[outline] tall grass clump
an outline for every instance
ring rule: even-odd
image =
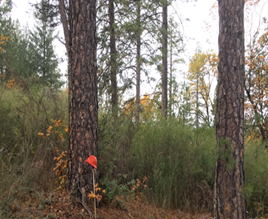
[[[144,176],[148,176],[148,187],[151,192],[150,195],[152,201],[161,206],[176,208],[181,208],[187,210],[200,211],[211,210],[212,206],[212,192],[214,179],[215,157],[215,150],[216,140],[213,128],[200,128],[197,130],[193,130],[188,126],[184,126],[174,119],[171,118],[166,120],[154,121],[149,122],[141,126],[134,138],[131,150],[134,177],[142,178]]]
[[[68,134],[63,132],[61,139],[53,131],[50,135],[46,135],[49,126],[54,126],[53,120],[60,120],[68,126],[68,102],[67,93],[63,91],[56,91],[52,88],[34,84],[25,81],[19,86],[13,83],[11,87],[2,82],[0,85],[0,163],[1,176],[0,187],[1,210],[6,209],[6,205],[16,197],[22,197],[24,190],[30,189],[32,191],[39,188],[45,190],[55,186],[53,182],[55,178],[53,171],[54,164],[53,157],[56,156],[54,148],[57,147],[61,150],[67,150],[68,138]],[[43,136],[38,135],[38,133],[43,133]]]
[[[249,211],[249,217],[256,217],[261,218],[259,217],[268,218],[268,150],[263,142],[260,139],[260,141],[252,139],[253,140],[246,141],[245,148],[245,186],[243,192],[244,196],[246,200],[247,208],[248,213]]]

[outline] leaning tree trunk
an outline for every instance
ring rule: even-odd
[[[244,118],[244,77],[245,73],[244,56],[244,0],[218,0],[219,8],[219,19],[220,23],[219,38],[219,62],[218,66],[219,76],[217,95],[217,108],[216,131],[218,147],[218,155],[215,173],[215,188],[214,193],[215,197],[214,213],[216,218],[246,218],[245,203],[242,192],[245,180],[244,169],[244,130],[243,126]]]
[[[167,0],[165,0],[163,4],[164,4],[162,10],[163,8],[162,27],[162,115],[165,119],[167,115],[167,67],[167,45],[168,41],[167,36]]]
[[[90,0],[86,1],[80,0],[69,0],[69,10],[67,14],[64,3],[64,0],[60,0],[59,3],[61,18],[63,25],[66,43],[66,47],[68,54],[69,97],[69,149],[68,172],[68,189],[71,191],[76,191],[77,197],[82,198],[81,192],[87,194],[93,190],[92,179],[93,177],[91,168],[85,161],[89,155],[93,155],[97,156],[97,139],[98,117],[97,90],[97,69],[96,50],[97,46],[96,27],[96,0]],[[97,182],[98,174],[95,175]]]

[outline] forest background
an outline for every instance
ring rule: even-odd
[[[202,49],[203,44],[192,43],[190,37],[198,38],[198,34],[185,36],[183,29],[191,23],[183,15],[175,13],[169,18],[168,45],[169,74],[168,81],[168,103],[167,120],[161,118],[161,78],[160,52],[161,38],[159,31],[161,15],[158,10],[158,5],[148,1],[143,10],[150,10],[153,20],[149,20],[144,28],[143,45],[141,62],[142,86],[152,87],[140,96],[139,123],[136,122],[135,76],[137,64],[132,57],[136,57],[135,48],[135,27],[131,26],[131,12],[125,9],[125,1],[118,1],[115,13],[124,12],[126,17],[115,25],[117,41],[116,67],[118,104],[116,105],[118,117],[114,117],[112,110],[112,85],[110,72],[112,67],[109,61],[110,50],[106,40],[109,34],[104,23],[107,19],[107,5],[103,4],[99,9],[99,31],[100,35],[98,52],[99,116],[99,162],[100,186],[107,191],[102,197],[110,204],[116,196],[124,193],[134,186],[137,179],[148,178],[148,188],[144,193],[148,201],[162,207],[177,208],[195,212],[211,211],[213,207],[212,194],[214,183],[214,170],[216,161],[215,112],[215,93],[217,77],[217,50]],[[62,78],[65,72],[60,70],[61,55],[56,55],[55,45],[64,40],[56,34],[59,22],[53,10],[45,10],[47,0],[32,8],[34,14],[35,24],[30,28],[21,25],[20,20],[15,20],[11,9],[17,7],[10,2],[2,0],[0,4],[0,44],[1,48],[0,61],[0,125],[1,209],[1,215],[11,216],[13,212],[8,210],[16,200],[29,192],[51,191],[56,188],[60,190],[66,184],[65,173],[66,169],[64,152],[68,149],[68,97]],[[246,185],[243,192],[250,216],[265,216],[268,212],[268,199],[267,120],[268,67],[267,44],[267,6],[264,1],[247,1],[245,11],[246,30],[245,139],[245,163]],[[209,33],[217,30],[217,6],[211,4],[210,19],[204,26],[204,31]],[[212,48],[216,47],[217,37],[213,37]],[[194,45],[194,49],[189,49],[187,40]],[[58,172],[54,169],[57,164],[62,167]],[[55,165],[54,156],[59,162]]]

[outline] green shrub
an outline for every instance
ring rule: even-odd
[[[143,176],[148,176],[148,186],[151,191],[151,197],[153,201],[162,206],[186,208],[188,210],[207,210],[212,208],[212,191],[214,178],[215,158],[215,134],[213,129],[209,128],[200,128],[197,130],[193,130],[188,126],[184,126],[174,119],[170,119],[157,121],[155,122],[151,121],[142,126],[135,136],[131,150],[132,158],[132,163],[134,171],[134,177],[143,178]]]
[[[131,181],[132,175],[130,169],[130,149],[132,140],[135,134],[135,128],[133,123],[131,119],[123,114],[118,117],[119,118],[114,118],[109,112],[105,111],[99,111],[99,119],[98,140],[99,138],[98,146],[99,152],[98,156],[99,178],[101,187],[106,190],[105,198],[107,199],[108,203],[110,203],[114,200],[115,196],[127,190],[127,182]]]
[[[38,132],[46,133],[49,126],[53,126],[51,119],[62,120],[67,126],[68,122],[68,102],[67,93],[63,91],[56,92],[53,88],[34,85],[29,85],[25,82],[23,88],[15,87],[7,88],[4,83],[0,84],[0,165],[1,171],[0,192],[2,195],[1,199],[6,199],[11,198],[13,194],[17,195],[23,192],[20,188],[25,188],[40,187],[44,190],[50,189],[55,186],[53,182],[55,178],[53,172],[55,151],[52,149],[56,146],[61,150],[67,150],[68,140],[68,133],[62,132],[63,136],[66,140],[64,142],[54,134],[44,139],[43,137],[38,135]]]
[[[107,178],[108,180],[112,179],[117,178],[118,174],[125,174],[129,175],[129,164],[130,156],[129,151],[131,146],[132,140],[135,134],[135,128],[133,123],[131,119],[123,114],[118,117],[119,118],[114,118],[109,112],[103,111],[99,111],[98,140],[98,148],[99,154],[98,158],[99,164],[100,178]],[[128,176],[125,181],[130,178]]]
[[[246,200],[247,208],[250,217],[261,217],[259,216],[265,217],[268,213],[268,152],[266,147],[265,149],[265,144],[260,141],[259,142],[255,141],[250,141],[245,144],[245,186],[243,192],[244,196]]]

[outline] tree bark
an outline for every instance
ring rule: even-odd
[[[84,0],[69,0],[68,20],[67,17],[63,0],[59,0],[59,5],[66,43],[66,48],[68,52],[68,66],[69,88],[69,149],[68,172],[68,187],[69,191],[76,191],[76,196],[81,198],[81,191],[85,190],[86,194],[93,190],[92,179],[92,168],[84,161],[91,155],[97,156],[98,149],[97,142],[98,115],[97,92],[97,65],[96,54],[97,48],[96,25],[96,0],[82,1]],[[95,182],[98,181],[98,172],[95,176]]]
[[[167,1],[165,0],[165,2],[163,6],[162,29],[162,69],[162,115],[165,119],[167,115],[167,67],[168,69],[167,62],[167,42],[168,44],[167,35]]]
[[[244,0],[218,0],[219,8],[219,60],[218,69],[219,75],[217,95],[217,106],[216,133],[218,145],[218,155],[215,172],[214,209],[214,217],[219,218],[246,218],[245,202],[243,197],[242,190],[245,181],[244,166],[244,129],[243,125],[244,119],[244,77],[245,73],[244,54]]]
[[[137,1],[137,27],[138,31],[137,32],[137,55],[136,60],[137,64],[136,79],[136,113],[135,117],[136,123],[137,128],[139,125],[139,121],[140,103],[140,68],[141,64],[140,62],[141,54],[140,56],[141,50],[141,41],[140,18],[140,1]]]
[[[109,15],[110,33],[110,51],[111,77],[111,86],[112,104],[112,109],[113,115],[117,116],[117,73],[116,75],[117,70],[116,55],[116,49],[115,30],[114,25],[115,21],[114,14],[114,2],[113,0],[109,0]]]

